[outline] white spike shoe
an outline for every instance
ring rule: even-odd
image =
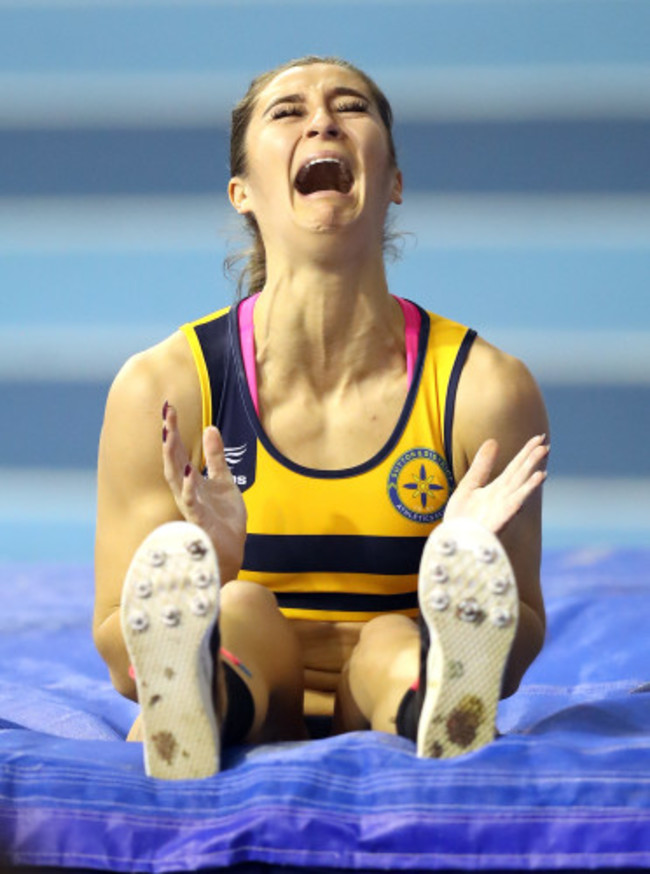
[[[123,588],[121,606],[122,629],[134,672],[143,722],[145,771],[148,775],[165,779],[186,779],[208,777],[219,770],[220,740],[213,699],[213,658],[210,652],[210,639],[218,614],[220,583],[217,559],[210,538],[198,527],[186,522],[171,522],[158,527],[141,544],[130,565]]]
[[[421,612],[429,633],[430,644],[426,655],[426,683],[417,734],[417,755],[423,757],[453,757],[481,748],[494,739],[496,715],[504,670],[517,626],[519,601],[515,577],[505,551],[496,536],[468,518],[441,523],[430,535],[422,555],[419,579],[419,600]]]

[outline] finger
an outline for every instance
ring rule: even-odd
[[[547,478],[547,472],[538,470],[533,473],[520,488],[513,492],[508,503],[508,521],[522,510],[532,496],[536,493]]]
[[[198,489],[200,481],[200,475],[189,461],[184,468],[180,494],[181,504],[179,507],[188,521],[196,521],[196,512],[198,504]]]
[[[178,416],[175,408],[166,402],[163,411],[162,445],[163,449],[163,469],[165,478],[172,489],[175,497],[179,495],[182,487],[183,473],[186,466],[189,461],[189,456],[181,438],[178,426]]]
[[[529,439],[519,451],[511,460],[505,470],[517,471],[522,467],[527,465],[532,457],[539,454],[540,449],[544,449],[545,446],[546,434],[536,435]]]
[[[527,460],[527,465],[526,465],[529,475],[537,471],[543,471],[546,467],[546,463],[550,450],[550,444],[544,443],[533,448]]]
[[[496,502],[492,508],[489,520],[486,524],[495,534],[501,533],[516,516],[522,511],[529,500],[547,478],[547,471],[536,471],[516,492],[512,492],[506,499]]]
[[[550,446],[545,443],[545,435],[539,435],[530,439],[508,465],[502,475],[503,481],[509,488],[515,489],[527,481],[533,472],[539,469],[544,462],[550,451]]]
[[[483,487],[490,481],[490,477],[494,468],[499,449],[497,441],[493,439],[488,439],[481,445],[476,453],[468,470],[459,485],[463,485],[465,488],[472,489]]]
[[[540,434],[533,437],[527,442],[517,456],[522,463],[530,465],[531,460],[537,460],[547,454],[549,447],[546,441],[546,434]]]
[[[223,440],[217,427],[213,425],[206,427],[203,433],[203,449],[206,462],[207,471],[209,479],[217,479],[230,474],[229,470],[225,457]]]

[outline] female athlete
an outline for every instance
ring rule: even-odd
[[[336,733],[367,728],[410,736],[422,757],[456,756],[493,741],[498,698],[513,693],[543,643],[545,620],[540,584],[541,490],[549,448],[547,419],[541,394],[525,366],[457,323],[389,294],[384,263],[387,211],[402,201],[402,180],[393,143],[391,106],[374,82],[359,69],[339,59],[307,57],[259,76],[232,115],[230,201],[253,235],[245,297],[236,305],[191,323],[126,362],[109,391],[99,448],[94,637],[117,691],[139,702],[141,713],[130,737],[143,740],[147,773],[169,779],[207,776],[218,770],[221,745],[307,738],[317,716]]]

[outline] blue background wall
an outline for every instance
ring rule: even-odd
[[[546,545],[646,543],[650,529],[650,297],[650,4],[641,0],[338,0],[194,2],[0,0],[0,514],[0,558],[92,558],[94,466],[104,399],[112,376],[127,355],[169,334],[180,322],[229,303],[235,294],[220,265],[239,234],[226,205],[228,113],[254,74],[289,58],[310,53],[343,55],[367,70],[385,89],[395,108],[398,151],[406,183],[405,205],[394,212],[396,227],[407,232],[402,260],[389,267],[392,288],[429,308],[473,325],[488,339],[525,359],[543,387],[552,421],[553,456],[546,503]]]

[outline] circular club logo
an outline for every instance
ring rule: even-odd
[[[412,521],[424,523],[433,523],[442,517],[449,496],[452,489],[452,476],[444,458],[434,451],[426,448],[414,448],[402,454],[393,465],[388,478],[388,493],[394,507],[404,516]]]

